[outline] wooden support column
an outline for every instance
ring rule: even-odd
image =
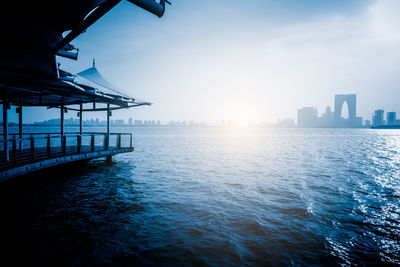
[[[107,133],[109,136],[110,132],[110,104],[107,104]]]
[[[60,132],[61,136],[64,136],[64,102],[63,99],[61,103],[60,114]]]
[[[47,139],[47,155],[50,159],[51,151],[51,134],[48,134]]]
[[[19,105],[19,126],[18,124],[19,128],[19,150],[22,151],[23,149],[23,144],[22,140],[23,136],[23,107],[21,103]]]
[[[110,117],[111,113],[110,108],[110,104],[107,104],[107,131],[105,139],[105,149],[107,150],[109,149],[110,133]],[[112,165],[112,156],[107,156],[106,159],[106,164],[108,165]]]
[[[64,156],[66,152],[66,140],[64,130],[64,101],[62,98],[60,109],[60,131],[61,139],[60,137],[61,145],[61,149]]]
[[[110,104],[107,104],[107,130],[105,138],[105,148],[107,151],[109,147],[109,143],[110,129]]]
[[[118,134],[117,139],[117,148],[120,149],[121,147],[121,134]]]
[[[80,104],[79,115],[79,135],[77,137],[77,153],[80,153],[81,151],[82,141],[83,127],[82,129],[83,117],[83,112],[82,114],[83,108],[83,104]]]
[[[6,161],[9,161],[9,156],[8,137],[8,107],[9,103],[5,100],[3,102],[3,135],[4,145],[5,157]]]
[[[95,150],[95,135],[92,134],[91,137],[90,148],[91,146],[91,152],[94,152]]]
[[[30,141],[31,157],[32,160],[36,159],[35,158],[35,140],[33,134],[31,134]]]
[[[4,140],[7,140],[8,138],[8,107],[9,103],[6,101],[4,101],[3,104],[3,132]]]
[[[80,104],[79,119],[80,126],[79,127],[79,135],[82,135],[83,131],[83,111],[82,113],[83,109],[83,104]]]

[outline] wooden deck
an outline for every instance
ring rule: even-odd
[[[54,134],[29,134],[28,137],[20,138],[15,137],[10,140],[1,140],[0,156],[0,182],[18,176],[46,168],[62,164],[83,160],[87,160],[102,157],[110,157],[116,154],[131,152],[133,151],[132,140],[132,134],[113,133],[108,135],[103,133],[88,133],[83,135],[71,134],[67,134],[63,136]]]

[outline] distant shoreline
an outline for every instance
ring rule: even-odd
[[[400,125],[381,125],[379,126],[372,126],[371,129],[400,129]]]
[[[288,129],[400,129],[400,125],[386,125],[366,127],[367,126],[361,127],[296,127],[298,126],[287,127],[272,125],[250,125],[246,126],[230,125],[216,125],[210,124],[188,125],[130,125],[126,124],[124,125],[111,125],[111,127],[136,128],[169,128],[167,127],[174,128],[205,128],[211,127],[234,128],[265,128]],[[32,127],[60,127],[60,125],[38,124],[23,124],[23,126]],[[83,125],[83,127],[104,127],[107,125],[98,124],[100,125]],[[9,123],[9,127],[18,127],[18,123]],[[73,125],[65,125],[65,127],[79,127],[78,123]],[[0,122],[0,127],[2,127],[2,122]]]

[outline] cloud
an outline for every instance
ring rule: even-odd
[[[380,0],[373,4],[370,8],[368,14],[366,14],[370,16],[370,28],[376,41],[387,44],[392,45],[398,45],[400,42],[400,36],[399,32],[400,26],[400,18],[399,14],[400,6],[400,1],[396,0]]]

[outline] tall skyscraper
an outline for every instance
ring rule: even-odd
[[[375,110],[372,118],[372,126],[377,126],[384,125],[385,123],[383,117],[384,119],[384,110],[380,110],[382,109],[378,110]]]

